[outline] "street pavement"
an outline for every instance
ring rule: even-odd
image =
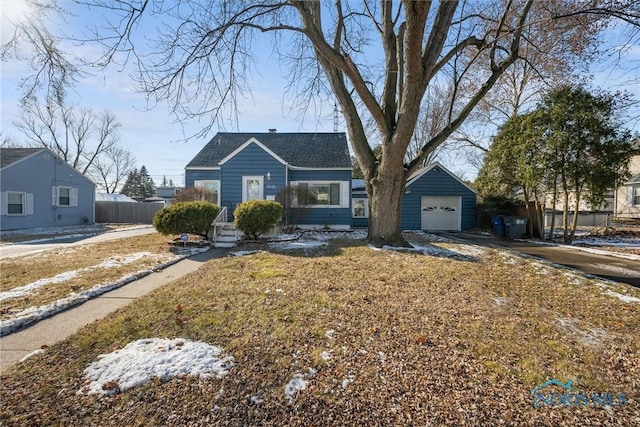
[[[613,281],[625,283],[640,288],[640,261],[613,256],[597,254],[582,250],[578,247],[574,247],[541,244],[530,241],[501,239],[494,236],[480,235],[468,233],[446,233],[447,237],[480,245],[504,248],[526,255],[538,258],[588,274]]]
[[[8,258],[27,255],[54,249],[61,249],[66,247],[89,244],[155,233],[156,231],[152,225],[147,226],[116,230],[98,234],[73,234],[69,236],[62,236],[40,239],[31,242],[17,243],[4,243],[0,245],[0,260]]]
[[[45,346],[50,346],[67,338],[89,323],[102,319],[112,312],[127,305],[138,298],[179,278],[199,268],[205,261],[224,256],[226,249],[220,248],[213,248],[207,251],[180,261],[162,270],[155,272],[68,310],[64,311],[17,332],[0,338],[0,372],[4,371],[20,361],[24,357]]]

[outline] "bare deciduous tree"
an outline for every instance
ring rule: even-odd
[[[107,193],[115,193],[124,182],[128,176],[130,172],[136,168],[136,159],[130,151],[124,148],[114,145],[106,149],[96,157],[89,171],[89,175],[93,178],[97,185],[103,189]]]
[[[185,0],[173,2],[85,0],[78,2],[105,12],[106,25],[96,28],[89,42],[98,42],[105,48],[101,57],[93,62],[104,64],[133,60],[139,67],[139,86],[155,101],[167,101],[179,118],[210,116],[210,121],[203,134],[219,121],[227,106],[235,106],[238,94],[249,90],[253,42],[264,33],[272,34],[277,53],[291,66],[292,90],[306,89],[303,95],[319,100],[329,92],[340,105],[355,156],[363,172],[370,205],[369,238],[374,244],[406,245],[400,233],[400,204],[406,179],[469,118],[473,110],[513,65],[526,59],[524,47],[537,48],[535,36],[543,27],[550,39],[562,40],[568,29],[575,32],[577,40],[585,40],[609,18],[628,19],[631,25],[638,25],[638,4],[637,0],[579,2],[571,0],[543,3],[530,0],[458,1],[345,2],[338,0],[331,4],[305,0],[219,1],[206,2]],[[418,148],[408,162],[406,156],[427,90],[435,84],[446,84],[454,89],[452,99],[457,107],[450,109],[446,125]],[[146,19],[157,19],[155,27],[161,29],[146,51],[134,32],[149,23]],[[371,147],[379,143],[382,147],[381,157],[377,158]],[[374,123],[375,132],[367,131],[367,122]]]
[[[100,113],[96,113],[89,109],[66,105],[63,99],[60,103],[48,103],[45,108],[36,100],[24,103],[24,112],[20,121],[15,123],[16,127],[25,135],[28,141],[50,149],[59,157],[86,176],[100,155],[115,146],[119,138],[119,132],[120,124],[114,114],[107,111]]]

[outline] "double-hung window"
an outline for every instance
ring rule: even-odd
[[[632,197],[632,201],[634,206],[640,206],[640,185],[635,185],[637,186],[632,187],[633,194]]]
[[[78,206],[78,189],[76,188],[65,186],[53,186],[52,189],[52,202],[53,206],[64,207],[69,207]]]
[[[0,212],[2,215],[17,216],[29,215],[33,214],[33,194],[29,193],[13,191],[8,191],[0,193]]]

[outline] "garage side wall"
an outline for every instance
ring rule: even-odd
[[[423,196],[462,196],[461,230],[467,230],[475,227],[476,223],[476,194],[441,166],[437,165],[432,167],[408,186],[403,197],[401,212],[401,226],[403,230],[421,230],[421,205]]]

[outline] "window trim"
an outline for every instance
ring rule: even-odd
[[[68,186],[52,186],[52,205],[55,207],[67,208],[70,207],[78,207],[78,189],[74,187]],[[69,204],[60,204],[60,189],[64,189],[69,189]]]
[[[219,207],[220,206],[221,194],[221,181],[219,180],[194,180],[194,187],[205,188],[209,188],[205,186],[207,185],[201,185],[204,183],[210,183],[212,182],[217,183],[218,190],[217,191],[217,198],[216,203]]]
[[[6,210],[6,215],[9,216],[25,216],[26,214],[26,193],[24,192],[11,191],[7,191],[6,200],[6,205],[7,203]],[[10,213],[9,210],[9,206],[12,205],[16,205],[14,204],[16,203],[12,204],[9,202],[9,196],[13,194],[17,194],[21,196],[21,212],[19,213]]]
[[[633,206],[640,206],[640,185],[635,185],[633,186],[632,187],[632,199],[631,201]]]
[[[352,200],[352,216],[353,218],[362,219],[368,219],[369,217],[369,203],[368,198],[357,197],[353,197]],[[359,216],[355,215],[356,200],[357,201],[363,201],[364,203],[364,214],[363,216]]]

